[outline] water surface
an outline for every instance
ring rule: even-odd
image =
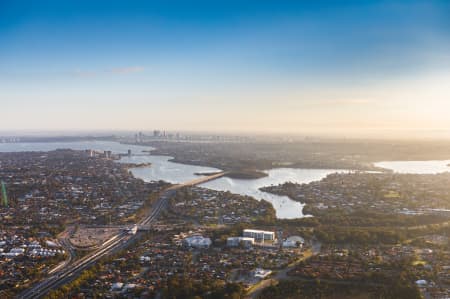
[[[130,163],[151,163],[151,166],[140,167],[136,168],[131,168],[131,172],[135,177],[143,179],[145,181],[152,181],[163,180],[174,184],[188,182],[200,177],[195,173],[212,173],[221,171],[220,169],[209,167],[190,165],[172,162],[170,161],[171,157],[165,156],[147,155],[149,156],[139,156],[123,157],[119,162]]]
[[[200,186],[216,190],[227,191],[234,193],[251,196],[257,199],[263,199],[271,203],[275,207],[277,218],[283,218],[288,219],[304,217],[303,212],[304,204],[293,200],[286,196],[281,196],[259,190],[262,187],[281,184],[286,182],[301,183],[308,183],[320,180],[324,178],[329,174],[339,172],[339,170],[325,169],[305,169],[283,168],[278,168],[265,171],[269,176],[261,178],[248,180],[244,179],[235,179],[224,177],[201,184]]]
[[[132,168],[131,171],[135,177],[148,181],[163,180],[172,183],[183,183],[199,177],[194,173],[201,173],[216,172],[221,170],[215,168],[183,164],[170,162],[171,157],[165,156],[149,155],[142,151],[147,151],[153,148],[145,146],[123,144],[115,142],[103,141],[84,141],[82,142],[51,142],[29,143],[0,143],[0,152],[35,151],[49,151],[59,149],[68,149],[81,150],[92,149],[98,151],[110,150],[114,153],[126,153],[130,148],[135,156],[127,157],[122,157],[119,162],[130,163],[151,163],[151,166],[145,167]],[[277,218],[299,218],[304,216],[302,212],[304,204],[292,200],[286,196],[280,196],[264,192],[259,190],[261,187],[280,184],[286,182],[305,183],[320,180],[327,175],[339,171],[330,169],[306,169],[279,168],[266,171],[267,177],[246,180],[240,179],[233,179],[224,177],[201,185],[203,187],[221,191],[228,191],[239,194],[251,196],[258,200],[264,199],[270,202],[275,207]]]
[[[375,166],[385,168],[393,171],[397,173],[422,174],[434,174],[446,172],[450,171],[450,167],[448,165],[450,164],[450,160],[431,160],[429,161],[387,161],[374,163]]]
[[[145,150],[150,150],[153,148],[143,146],[123,144],[117,142],[105,141],[78,141],[76,142],[32,142],[28,143],[24,142],[14,143],[0,143],[0,152],[13,152],[36,151],[50,151],[58,149],[63,149],[84,150],[91,149],[97,151],[104,151],[109,150],[116,154],[121,153],[127,153],[127,149],[131,149],[133,153],[141,153]]]

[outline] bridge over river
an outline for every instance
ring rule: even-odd
[[[177,190],[186,187],[198,185],[203,183],[217,179],[221,177],[222,177],[228,173],[229,172],[225,171],[223,172],[216,173],[209,175],[203,176],[197,179],[192,180],[181,184],[177,184],[171,187],[167,188],[163,195],[162,194],[161,198],[163,202],[162,208],[165,208],[167,204],[167,199],[174,195],[176,191]],[[151,228],[151,223],[150,223],[144,219],[138,224],[137,223],[138,231],[143,231],[150,230]]]
[[[200,184],[217,179],[224,176],[230,172],[228,171],[224,171],[222,172],[215,173],[208,175],[206,175],[190,181],[184,183],[178,184],[177,184],[169,188],[168,190],[174,190],[179,189],[183,187],[199,185]]]

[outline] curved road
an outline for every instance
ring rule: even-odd
[[[46,295],[50,291],[70,282],[75,279],[83,271],[91,266],[100,259],[129,245],[137,236],[125,232],[121,232],[108,240],[98,249],[70,265],[68,265],[60,271],[50,271],[54,274],[18,295],[18,298],[28,299],[29,298],[40,298]],[[150,214],[139,222],[137,225],[148,225],[155,221],[161,212],[165,208],[168,198],[176,191],[170,190],[163,193],[155,204]]]
[[[71,264],[72,259],[71,257],[64,263],[59,265],[49,272],[51,276],[19,294],[18,298],[28,299],[31,298],[40,298],[44,296],[50,291],[58,288],[74,280],[83,271],[91,266],[100,259],[128,246],[137,236],[128,233],[124,231],[110,238],[96,250]],[[176,190],[186,186],[191,186],[195,185],[218,178],[226,174],[226,172],[221,172],[181,184],[173,186],[165,190],[160,196],[158,200],[154,205],[150,213],[136,224],[138,227],[151,225],[157,219],[163,209],[165,209],[169,198],[175,194]],[[63,242],[63,245],[70,249],[70,244]],[[68,252],[72,256],[73,252]]]

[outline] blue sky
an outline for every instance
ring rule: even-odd
[[[131,130],[159,128],[193,130],[292,132],[342,132],[350,134],[356,129],[375,132],[415,130],[448,130],[450,125],[442,111],[449,108],[450,94],[444,83],[450,78],[450,3],[446,1],[19,1],[0,0],[0,101],[7,116],[0,119],[0,126],[5,129],[127,129]]]

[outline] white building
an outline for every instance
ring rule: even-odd
[[[48,247],[58,247],[58,243],[57,245],[55,242],[48,240],[47,239],[46,244]]]
[[[258,230],[250,229],[244,229],[243,234],[244,237],[248,237],[253,238],[257,240],[263,240],[261,241],[268,240],[272,240],[272,242],[275,238],[275,234],[274,232]]]
[[[12,248],[10,251],[10,253],[16,254],[21,255],[19,254],[24,254],[25,250],[24,248]]]
[[[150,257],[146,256],[141,256],[140,259],[141,262],[148,262],[152,259]]]
[[[292,236],[283,241],[282,246],[282,247],[287,248],[295,248],[302,247],[304,243],[304,239],[302,237],[296,236]]]
[[[113,283],[110,290],[113,291],[119,291],[123,288],[124,284],[120,282],[115,282],[117,283]]]
[[[212,243],[211,239],[210,238],[206,238],[202,236],[198,235],[194,235],[186,238],[182,241],[184,246],[200,249],[204,249],[209,248],[209,247]]]
[[[237,247],[241,245],[245,247],[249,247],[253,245],[255,240],[254,238],[246,237],[231,237],[227,238],[227,246],[230,247]]]
[[[415,282],[418,287],[426,287],[427,285],[428,284],[426,280],[420,279],[422,280],[418,280]]]
[[[271,270],[267,270],[259,268],[258,268],[254,270],[254,276],[255,278],[264,279],[269,276],[272,272]]]

